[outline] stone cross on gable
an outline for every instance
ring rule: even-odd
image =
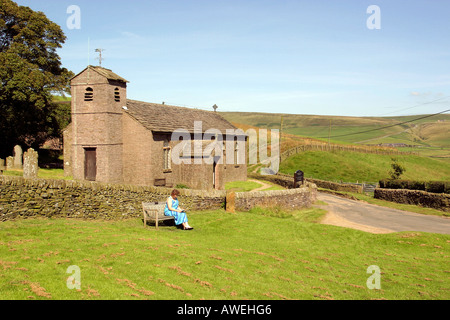
[[[216,112],[216,109],[219,107],[215,104],[212,108],[214,109],[214,112]]]

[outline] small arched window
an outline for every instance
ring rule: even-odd
[[[85,101],[93,101],[93,89],[91,87],[87,87],[85,91],[84,100]]]
[[[120,102],[120,92],[119,88],[115,88],[114,93],[114,98],[116,102]]]

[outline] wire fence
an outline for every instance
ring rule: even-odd
[[[347,151],[356,152],[377,154],[384,155],[418,155],[418,152],[408,152],[400,151],[396,149],[392,148],[381,147],[365,146],[343,146],[339,145],[317,144],[303,144],[305,145],[300,145],[283,152],[280,156],[280,160],[283,161],[289,157],[306,151],[326,151],[330,152],[339,151]]]

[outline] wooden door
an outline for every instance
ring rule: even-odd
[[[85,180],[94,181],[96,180],[97,167],[96,166],[96,148],[85,148]]]

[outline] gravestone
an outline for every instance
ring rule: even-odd
[[[23,151],[20,145],[16,145],[14,148],[14,158],[13,165],[15,169],[22,169],[23,165],[22,160],[23,155]]]
[[[5,165],[5,161],[4,159],[0,159],[0,175],[3,174],[3,171],[6,170]]]
[[[37,178],[38,174],[38,152],[31,148],[28,151],[23,154],[23,177],[29,179],[33,179]]]
[[[10,170],[14,168],[14,158],[11,156],[10,156],[6,158],[6,170]]]

